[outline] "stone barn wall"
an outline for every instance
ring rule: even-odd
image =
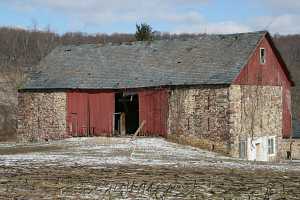
[[[18,122],[17,132],[18,141],[24,142],[29,141],[34,142],[32,141],[51,140],[65,138],[67,133],[66,122],[66,106],[67,100],[66,93],[60,92],[20,92],[18,95],[18,112],[17,116]]]
[[[294,160],[300,160],[300,139],[283,139],[282,142],[282,148],[280,153],[281,153],[280,155],[282,159],[287,159],[287,151],[290,151],[291,153],[291,158]]]
[[[282,87],[278,86],[260,86],[238,85],[232,85],[230,88],[230,134],[232,137],[232,146],[231,155],[235,157],[239,157],[239,146],[241,141],[246,141],[247,143],[246,148],[248,160],[256,160],[254,153],[256,144],[262,144],[262,154],[261,159],[267,161],[276,160],[278,157],[282,147],[281,143],[282,139]],[[271,156],[267,155],[268,141],[269,137],[274,137],[275,141],[276,155]]]
[[[228,87],[216,86],[203,86],[195,88],[189,88],[175,89],[170,91],[169,106],[168,131],[168,137],[169,139],[177,142],[215,151],[225,153],[225,154],[229,152],[229,145],[230,137],[228,127],[229,117],[228,113],[229,109],[229,91]]]
[[[168,138],[173,141],[223,153],[228,154],[234,157],[240,157],[240,141],[246,141],[246,151],[247,157],[244,159],[272,161],[278,159],[282,150],[282,87],[278,86],[261,86],[239,85],[231,85],[230,87],[212,86],[203,86],[195,88],[185,88],[170,90],[168,128]],[[253,157],[253,144],[261,144],[262,152],[261,151],[262,158]],[[268,154],[268,139],[274,138],[275,155]]]

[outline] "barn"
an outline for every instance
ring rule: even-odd
[[[35,141],[60,139],[70,137],[93,136],[127,136],[135,133],[142,123],[140,135],[153,137],[158,136],[167,138],[245,159],[269,161],[282,158],[285,153],[282,142],[291,135],[291,100],[290,89],[293,84],[288,71],[268,32],[257,32],[221,35],[204,35],[197,38],[165,40],[116,44],[94,44],[59,46],[41,61],[35,72],[31,74],[30,79],[18,91],[18,140],[23,141]]]

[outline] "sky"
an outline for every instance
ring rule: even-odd
[[[60,34],[67,32],[83,32],[92,34],[99,33],[131,33],[135,32],[135,24],[144,22],[150,24],[155,31],[175,33],[227,33],[246,32],[263,30],[267,30],[274,34],[300,34],[300,0],[0,0],[0,26],[4,26],[31,29],[35,27],[42,30],[49,29]]]

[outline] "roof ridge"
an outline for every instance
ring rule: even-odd
[[[149,44],[159,42],[179,41],[190,41],[197,40],[209,37],[228,37],[245,35],[254,34],[259,34],[263,35],[269,32],[264,30],[262,31],[246,32],[234,33],[218,34],[212,33],[214,34],[208,34],[204,33],[196,36],[194,38],[191,34],[191,37],[164,39],[160,39],[148,41],[135,41],[117,42],[97,43],[93,43],[73,44],[65,44],[59,45],[55,48],[63,48],[78,47],[87,46],[96,47],[115,46],[130,46],[138,44]]]

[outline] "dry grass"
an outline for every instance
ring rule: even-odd
[[[164,167],[116,166],[110,166],[100,169],[94,169],[87,167],[61,167],[57,166],[47,167],[39,166],[39,168],[33,166],[29,168],[16,167],[10,168],[0,167],[0,198],[5,199],[111,199],[207,199],[300,199],[300,178],[299,174],[289,172],[257,171],[246,171],[227,169],[219,170],[206,168],[188,169],[172,169]]]

